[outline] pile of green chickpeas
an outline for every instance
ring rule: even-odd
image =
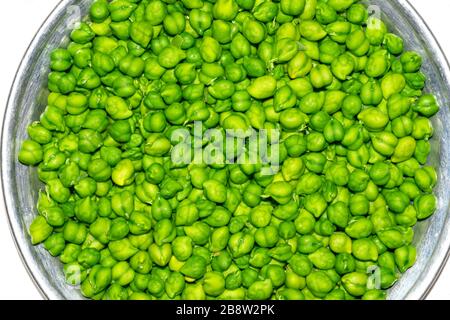
[[[69,45],[51,52],[48,103],[39,119],[28,127],[28,136],[17,157],[22,164],[31,166],[45,186],[39,193],[36,218],[28,228],[33,245],[42,245],[62,262],[67,284],[79,286],[83,296],[94,299],[386,299],[386,292],[416,260],[413,225],[433,215],[438,203],[432,191],[438,181],[435,169],[427,165],[433,129],[430,119],[440,110],[434,95],[423,92],[427,77],[421,72],[422,58],[417,52],[405,50],[402,38],[392,33],[378,17],[370,16],[366,7],[357,0],[96,0],[90,8],[89,15],[70,35]],[[177,143],[170,136],[178,128],[193,130],[194,122],[201,122],[203,128],[280,131],[278,144],[279,166],[271,175],[261,174],[266,164],[225,162],[173,164],[170,153]],[[247,152],[245,144],[240,150],[241,155]]]

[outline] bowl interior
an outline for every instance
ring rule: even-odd
[[[48,92],[45,88],[49,69],[49,53],[55,48],[68,42],[68,36],[76,18],[85,16],[91,1],[81,0],[63,0],[51,14],[38,33],[29,48],[18,71],[11,93],[4,121],[2,143],[2,177],[5,200],[13,233],[20,253],[34,281],[45,297],[52,299],[82,299],[78,289],[65,284],[61,266],[58,259],[51,257],[42,246],[32,247],[27,232],[29,226],[36,213],[35,205],[39,189],[43,185],[39,182],[35,169],[20,165],[16,159],[22,141],[27,138],[26,129],[28,124],[38,119],[45,107]],[[402,36],[408,49],[413,49],[420,52],[424,58],[423,72],[428,76],[426,91],[435,93],[442,108],[438,116],[433,119],[436,133],[432,143],[432,152],[430,163],[438,169],[439,181],[436,191],[438,198],[438,209],[435,215],[427,221],[420,222],[415,229],[415,243],[418,247],[417,263],[400,280],[390,291],[389,299],[419,299],[424,297],[431,288],[445,261],[450,241],[449,230],[449,202],[448,191],[450,187],[450,144],[449,111],[447,107],[450,101],[449,93],[450,71],[446,60],[434,38],[422,20],[406,0],[389,1],[381,0],[371,0],[369,4],[373,15],[380,15],[389,27],[391,31]]]

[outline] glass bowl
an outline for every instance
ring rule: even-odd
[[[28,124],[37,119],[45,107],[47,94],[46,83],[49,70],[49,53],[55,48],[68,42],[68,36],[78,18],[85,16],[92,1],[82,0],[62,0],[56,7],[40,28],[24,56],[11,89],[3,124],[1,154],[1,175],[5,202],[11,230],[19,253],[32,279],[45,299],[82,299],[79,289],[70,286],[65,283],[61,265],[58,259],[51,257],[42,246],[32,247],[27,231],[32,219],[37,214],[35,206],[39,190],[41,186],[35,169],[20,165],[16,159],[22,141],[27,138],[26,129]],[[424,299],[430,291],[446,263],[450,241],[450,224],[449,201],[450,179],[450,113],[448,108],[450,88],[450,72],[448,63],[440,47],[424,21],[407,0],[388,1],[384,0],[371,0],[369,4],[371,14],[380,14],[391,30],[404,38],[408,49],[413,49],[420,52],[424,58],[423,72],[427,75],[428,79],[426,90],[435,93],[442,108],[439,114],[433,119],[436,132],[432,145],[431,164],[438,168],[439,183],[435,191],[438,197],[438,209],[435,215],[427,221],[420,222],[415,228],[415,243],[418,249],[417,262],[395,285],[388,293],[388,299]]]

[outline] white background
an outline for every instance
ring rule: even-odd
[[[21,58],[32,38],[44,20],[59,0],[15,0],[13,1],[2,1],[2,17],[0,21],[0,37],[2,44],[0,51],[0,115],[2,118],[10,86]],[[0,299],[42,299],[27,273],[19,257],[11,237],[9,228],[7,224],[6,215],[3,202],[0,202]],[[427,22],[439,41],[448,57],[450,57],[450,20],[448,16],[450,9],[450,0],[410,0]],[[450,300],[450,263],[449,263],[431,293],[428,299],[443,299]]]

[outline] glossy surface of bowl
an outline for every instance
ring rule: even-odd
[[[20,254],[33,280],[44,297],[50,299],[82,299],[79,289],[65,284],[61,265],[58,259],[54,258],[41,246],[32,247],[27,231],[36,211],[35,206],[39,190],[42,186],[38,179],[36,170],[19,164],[17,156],[21,143],[27,137],[26,130],[28,124],[37,119],[46,106],[47,91],[46,87],[47,75],[49,71],[49,54],[55,48],[68,42],[68,36],[76,18],[86,16],[91,0],[63,0],[57,6],[39,30],[27,51],[19,68],[11,90],[3,125],[1,155],[2,167],[2,179],[6,207],[13,236]],[[420,52],[424,58],[423,72],[427,75],[428,79],[426,90],[435,93],[441,106],[441,111],[433,120],[436,131],[435,137],[432,141],[432,152],[430,163],[438,169],[439,183],[435,191],[438,197],[438,210],[434,216],[428,220],[420,223],[415,227],[416,235],[414,241],[418,248],[417,262],[389,292],[389,299],[423,299],[432,288],[447,260],[450,243],[450,224],[449,201],[450,179],[450,111],[448,107],[450,102],[450,72],[448,64],[439,46],[423,20],[406,0],[370,0],[370,12],[376,15],[380,13],[382,19],[387,23],[391,31],[402,36],[408,49],[413,49]]]

